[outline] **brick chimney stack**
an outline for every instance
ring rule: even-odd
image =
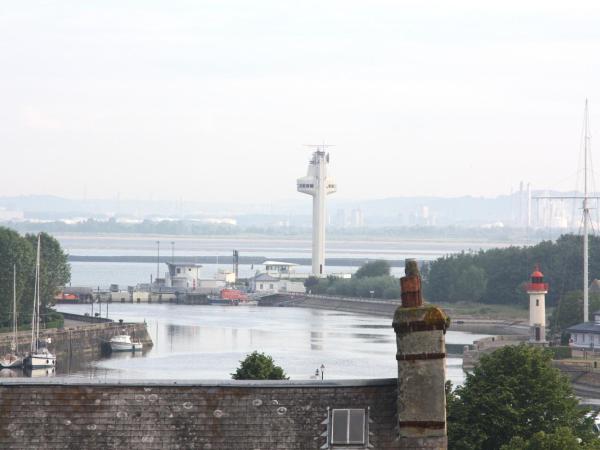
[[[397,338],[398,388],[398,404],[399,448],[415,450],[419,449],[438,450],[447,450],[447,443],[445,385],[446,368],[445,333],[449,323],[448,317],[441,309],[431,305],[423,305],[421,289],[421,278],[416,260],[407,259],[405,265],[406,276],[400,279],[402,304],[395,312],[393,325]]]

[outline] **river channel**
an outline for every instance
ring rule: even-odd
[[[145,321],[155,346],[140,353],[119,353],[70,367],[58,360],[57,376],[105,378],[109,379],[228,379],[245,355],[255,350],[266,352],[282,367],[292,379],[310,379],[322,364],[325,368],[324,376],[329,379],[373,378],[389,378],[397,376],[395,335],[391,326],[391,319],[342,312],[299,308],[272,308],[252,306],[233,307],[162,304],[118,304],[108,305],[108,317],[115,320],[134,321]],[[447,376],[454,384],[461,383],[464,378],[459,357],[449,357],[447,361]],[[448,331],[446,338],[448,344],[467,344],[487,335]],[[90,305],[58,305],[58,311],[83,314],[91,312]],[[102,304],[102,316],[106,316],[106,305]]]

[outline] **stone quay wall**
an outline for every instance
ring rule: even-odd
[[[157,382],[130,381],[112,382],[66,379],[24,380],[8,379],[0,383],[0,449],[97,449],[124,448],[131,449],[274,450],[318,450],[324,445],[328,408],[369,408],[370,442],[373,448],[380,450],[398,449],[396,423],[397,379],[335,381],[269,381]]]
[[[392,317],[400,303],[400,299],[377,299],[304,294],[273,294],[260,298],[258,306],[306,307],[304,308],[331,310],[386,317]],[[445,309],[452,320],[451,327],[453,331],[464,331],[485,334],[520,335],[529,335],[529,325],[525,322],[510,320],[494,319],[453,314],[451,310]]]
[[[56,329],[40,330],[40,340],[50,338],[51,342],[48,346],[50,350],[59,355],[70,354],[99,353],[103,344],[113,336],[124,332],[141,340],[145,347],[151,347],[153,343],[147,331],[145,323],[128,323],[107,322],[95,324],[84,324],[79,326]],[[23,331],[18,333],[18,344],[20,350],[29,350],[31,342],[31,331]],[[0,355],[9,352],[12,339],[12,333],[2,333],[0,337]]]

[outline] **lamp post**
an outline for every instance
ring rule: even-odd
[[[157,247],[157,268],[156,277],[156,281],[158,284],[159,273],[160,251],[160,241],[158,240],[156,241]]]

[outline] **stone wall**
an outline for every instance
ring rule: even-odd
[[[0,449],[107,449],[112,448],[145,449],[266,450],[318,450],[325,442],[325,437],[327,408],[370,408],[371,448],[382,450],[396,449],[396,415],[397,379],[337,381],[221,381],[213,383],[165,382],[133,382],[107,383],[92,380],[80,381],[72,379],[47,379],[43,380],[7,380],[0,383]]]
[[[102,343],[108,341],[113,335],[120,334],[124,330],[126,334],[134,336],[142,341],[145,348],[153,345],[144,323],[111,323],[88,324],[60,329],[53,329],[41,330],[40,339],[51,338],[49,349],[58,355],[90,353],[91,354],[100,353]],[[31,342],[31,331],[18,332],[19,350],[24,351],[29,350]],[[13,333],[0,334],[0,355],[9,351]]]
[[[521,343],[528,342],[530,336],[518,335],[500,335],[480,339],[475,341],[472,346],[465,346],[463,354],[463,370],[468,371],[473,369],[478,362],[481,355],[493,352],[494,351],[499,348],[510,345],[518,345]]]

